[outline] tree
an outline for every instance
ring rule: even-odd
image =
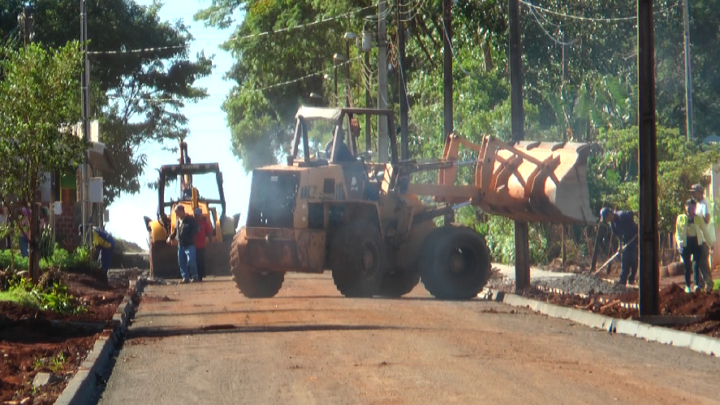
[[[4,206],[11,210],[13,202],[22,206],[31,206],[33,214],[29,231],[30,263],[30,275],[36,282],[39,275],[39,243],[38,210],[36,194],[44,178],[44,173],[59,168],[73,167],[81,160],[85,143],[68,129],[80,119],[79,78],[82,64],[80,48],[78,42],[72,42],[60,48],[44,50],[42,46],[36,44],[17,50],[5,47],[0,50],[0,67],[4,77],[0,84],[0,138],[0,179],[0,198]],[[12,225],[16,230],[19,224],[16,216]]]
[[[196,80],[211,74],[213,61],[202,53],[192,58],[187,49],[193,38],[185,24],[180,21],[173,23],[161,21],[157,13],[163,5],[158,1],[147,7],[137,5],[134,0],[87,1],[90,62],[91,60],[92,116],[101,121],[102,142],[112,151],[117,168],[116,172],[105,174],[105,203],[110,203],[121,193],[137,193],[140,189],[139,177],[145,171],[146,157],[139,149],[146,142],[156,141],[161,143],[187,137],[187,118],[179,111],[186,103],[196,101],[206,96],[205,90],[195,86]],[[30,2],[33,8],[35,23],[35,41],[48,46],[57,47],[79,37],[80,17],[78,0],[35,0]],[[19,0],[7,0],[0,7],[0,38],[16,36],[17,16],[26,1]],[[146,48],[153,50],[141,52],[121,52]]]

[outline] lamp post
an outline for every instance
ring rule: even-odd
[[[334,91],[336,107],[339,103],[338,102],[338,72],[337,74],[338,63],[342,63],[342,62],[346,61],[346,57],[342,55],[337,53],[333,55],[334,75]]]

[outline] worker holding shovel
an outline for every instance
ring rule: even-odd
[[[625,244],[622,251],[622,264],[620,277],[616,284],[626,286],[628,281],[634,285],[638,269],[638,244],[637,240],[638,232],[638,226],[634,220],[634,213],[631,211],[614,211],[606,207],[601,210],[600,215],[602,221],[610,224],[613,234],[622,238],[621,242]]]

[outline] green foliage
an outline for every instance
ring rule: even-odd
[[[40,305],[38,301],[36,296],[29,292],[25,290],[21,289],[15,289],[8,291],[0,291],[0,302],[11,302],[21,306],[39,309]]]
[[[76,303],[74,297],[68,293],[67,286],[59,282],[54,283],[51,287],[44,289],[34,284],[30,281],[22,277],[15,277],[9,281],[9,287],[6,293],[19,297],[25,297],[25,303],[37,308],[63,314],[78,314],[87,311],[87,308],[82,305]]]
[[[41,259],[40,264],[40,268],[44,271],[49,269],[66,270],[72,270],[81,267],[85,268],[98,265],[92,260],[92,256],[87,248],[78,248],[71,254],[65,250],[60,248],[55,244],[52,255],[48,257]],[[14,255],[15,269],[16,271],[28,270],[29,263],[28,258],[24,258],[16,251],[4,250],[0,252],[0,269],[10,269]]]
[[[57,372],[63,369],[66,362],[66,358],[64,352],[60,351],[57,355],[49,358],[36,358],[33,363],[34,370],[37,370],[46,368],[53,372]]]
[[[682,212],[682,202],[690,197],[688,190],[689,186],[695,183],[708,183],[706,174],[713,162],[720,160],[720,150],[716,147],[712,147],[686,141],[677,130],[658,127],[657,131],[658,147],[658,186],[659,222],[660,230],[664,232],[673,232],[676,217]],[[588,167],[588,181],[592,208],[596,211],[604,206],[637,211],[639,206],[638,161],[638,127],[631,127],[627,129],[600,131],[599,139],[603,148],[601,153],[591,158]]]
[[[132,0],[87,1],[88,29],[90,36],[89,51],[116,51],[149,48],[164,48],[149,52],[132,52],[113,54],[98,54],[91,57],[93,112],[101,122],[102,141],[112,152],[117,170],[105,174],[105,202],[111,202],[122,192],[135,193],[140,190],[139,176],[143,174],[148,159],[139,146],[149,141],[170,142],[174,145],[177,139],[188,136],[187,119],[179,110],[188,103],[196,101],[206,96],[205,90],[194,85],[197,80],[210,74],[212,69],[212,60],[203,54],[191,55],[187,46],[193,41],[187,25],[181,21],[171,22],[161,20],[158,13],[162,3],[156,2],[149,6],[141,6]],[[60,47],[79,36],[80,21],[79,2],[75,0],[34,0],[32,4],[34,12],[35,41],[46,47]],[[5,0],[0,8],[0,38],[17,38],[17,16],[26,0]],[[23,41],[13,41],[12,45],[19,47]],[[79,96],[78,85],[74,94]]]

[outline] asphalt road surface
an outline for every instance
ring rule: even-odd
[[[211,279],[199,284],[148,287],[130,331],[99,401],[101,405],[154,404],[605,404],[717,404],[720,399],[720,359],[623,336],[617,336],[491,302],[445,302],[432,299],[420,285],[407,297],[400,299],[346,299],[337,292],[329,275],[293,275],[289,275],[278,297],[256,301],[242,297],[228,278]]]

